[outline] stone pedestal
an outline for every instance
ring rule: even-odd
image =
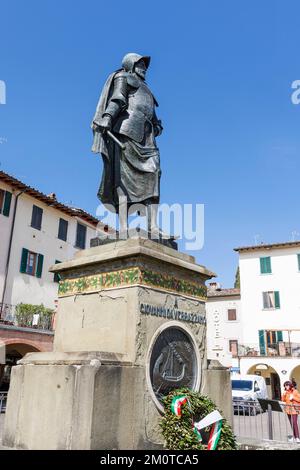
[[[28,353],[13,370],[3,440],[5,446],[32,449],[153,449],[162,447],[159,423],[162,411],[160,399],[162,392],[185,385],[217,398],[218,404],[231,420],[231,413],[225,403],[232,400],[230,395],[211,393],[216,382],[218,389],[229,390],[229,372],[207,370],[205,310],[206,290],[204,282],[214,275],[204,267],[195,263],[194,258],[145,239],[130,239],[92,248],[78,252],[72,260],[53,266],[51,270],[60,274],[59,303],[53,353]]]

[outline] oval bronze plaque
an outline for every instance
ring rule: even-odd
[[[162,331],[157,338],[153,346],[150,359],[150,378],[153,391],[158,401],[162,404],[162,400],[171,390],[183,387],[187,387],[193,390],[195,388],[197,380],[197,358],[194,345],[188,334],[179,328],[173,327],[169,327]]]

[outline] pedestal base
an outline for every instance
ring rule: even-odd
[[[125,365],[112,355],[98,353],[78,354],[35,353],[27,356],[23,363],[13,368],[12,383],[7,405],[7,416],[3,439],[3,445],[16,448],[31,449],[154,449],[162,448],[162,441],[158,424],[160,415],[147,392],[145,369],[139,366]]]
[[[169,391],[185,386],[213,397],[226,418],[231,418],[231,394],[229,371],[207,370],[205,301],[206,297],[205,281],[214,275],[203,266],[196,264],[194,258],[146,239],[130,239],[80,251],[70,261],[53,266],[50,270],[60,273],[59,301],[53,353],[30,353],[13,369],[7,407],[3,444],[7,446],[28,449],[151,449],[162,448],[163,444],[159,426],[162,410],[161,400]]]
[[[102,246],[110,243],[114,243],[117,241],[121,241],[121,240],[113,238],[105,237],[96,237],[90,240],[90,246],[91,248],[99,246]],[[175,250],[177,251],[178,249],[178,245],[175,238],[174,237],[166,238],[158,237],[160,238],[154,239],[151,240],[155,242],[162,245]],[[147,233],[144,233],[142,238],[147,239],[151,237],[147,237]]]

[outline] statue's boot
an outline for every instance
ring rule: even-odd
[[[151,239],[160,239],[175,240],[179,238],[179,236],[170,235],[170,234],[165,232],[158,226],[157,222],[158,204],[152,204],[147,207],[148,228],[148,232],[150,236]]]

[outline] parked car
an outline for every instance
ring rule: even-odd
[[[264,378],[260,376],[256,375],[234,375],[231,379],[232,390],[233,404],[234,412],[254,415],[262,410],[257,398],[268,399],[267,388],[266,383]]]

